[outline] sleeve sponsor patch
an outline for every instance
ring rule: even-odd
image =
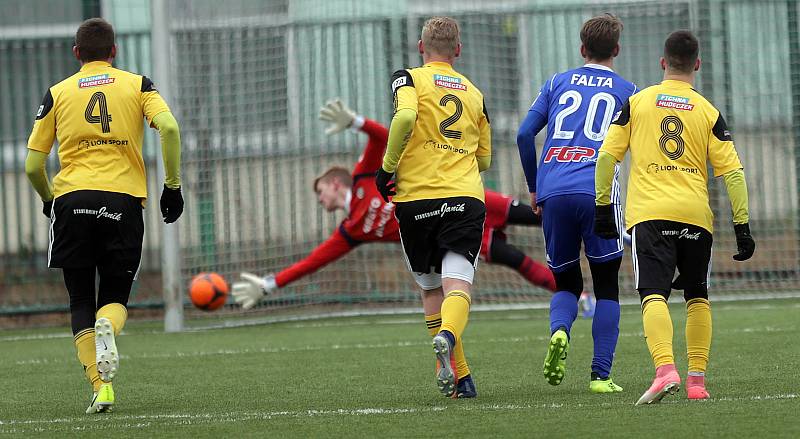
[[[43,98],[42,102],[38,109],[35,120],[39,120],[45,117],[52,109],[54,104],[52,94],[49,88]]]
[[[391,88],[393,94],[396,94],[399,88],[405,86],[409,86],[414,87],[413,79],[411,75],[406,69],[395,71],[392,77]]]

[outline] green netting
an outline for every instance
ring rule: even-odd
[[[800,247],[798,224],[798,162],[800,154],[800,38],[798,2],[768,0],[595,2],[583,1],[439,2],[409,1],[227,1],[167,1],[169,15],[170,103],[181,125],[184,156],[183,175],[187,209],[180,222],[182,279],[203,271],[218,271],[231,282],[239,271],[275,272],[301,258],[332,232],[343,216],[327,214],[317,206],[310,182],[331,164],[353,165],[367,139],[352,132],[326,138],[316,109],[330,97],[340,97],[362,114],[388,124],[392,105],[387,82],[393,70],[421,63],[415,46],[423,20],[432,15],[447,14],[461,21],[464,49],[455,66],[484,91],[493,123],[494,161],[484,180],[488,187],[527,199],[515,143],[516,131],[540,84],[556,72],[580,65],[578,30],[584,20],[605,10],[619,15],[625,24],[617,70],[641,88],[660,81],[659,56],[665,35],[676,28],[692,28],[701,39],[703,64],[696,87],[725,113],[746,169],[750,192],[751,226],[758,245],[755,257],[744,265],[729,260],[734,248],[729,202],[721,182],[711,182],[712,205],[716,216],[712,295],[734,297],[746,294],[797,291]],[[27,18],[19,26],[0,21],[0,184],[0,313],[64,309],[67,302],[59,274],[45,269],[47,230],[37,200],[24,175],[22,165],[33,113],[46,87],[78,68],[69,51],[77,20],[65,13],[62,22],[52,17],[52,8],[21,0]],[[307,310],[336,303],[370,305],[415,305],[418,299],[397,245],[363,245],[344,259],[280,291],[261,310]],[[116,24],[120,48],[117,66],[152,76],[150,38],[149,1],[106,1],[102,13]],[[547,300],[549,293],[533,287],[509,269],[481,264],[474,301],[486,304],[535,303]],[[131,298],[134,305],[158,306],[161,300],[160,219],[156,209],[148,209],[142,277]],[[509,227],[509,240],[537,260],[544,260],[541,230]],[[151,192],[157,188],[158,144],[151,134],[146,145]],[[621,271],[623,290],[632,293],[632,270],[626,257]]]

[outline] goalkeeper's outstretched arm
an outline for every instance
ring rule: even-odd
[[[347,254],[354,247],[341,233],[338,228],[329,238],[314,249],[307,257],[274,275],[270,274],[263,277],[249,273],[241,273],[241,281],[233,284],[232,291],[235,301],[245,309],[251,308],[272,291],[277,288],[283,287],[296,280],[312,273]]]

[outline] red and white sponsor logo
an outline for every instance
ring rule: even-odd
[[[695,105],[686,103],[660,100],[655,104],[659,107],[666,108],[670,108],[680,110],[692,111]]]
[[[108,84],[114,83],[115,79],[106,74],[101,74],[103,75],[98,75],[82,78],[79,79],[79,88],[86,88],[100,86]]]
[[[463,84],[441,80],[435,80],[434,82],[436,86],[446,88],[452,89],[461,90],[463,91],[467,89],[467,86]]]
[[[547,151],[543,162],[548,163],[553,161],[560,162],[586,162],[595,157],[596,153],[594,149],[588,147],[570,146],[563,146],[561,147],[550,147]]]

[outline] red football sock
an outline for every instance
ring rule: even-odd
[[[518,269],[518,270],[527,280],[533,284],[541,287],[547,289],[552,292],[556,292],[556,283],[553,275],[549,268],[544,265],[533,260],[526,255]]]

